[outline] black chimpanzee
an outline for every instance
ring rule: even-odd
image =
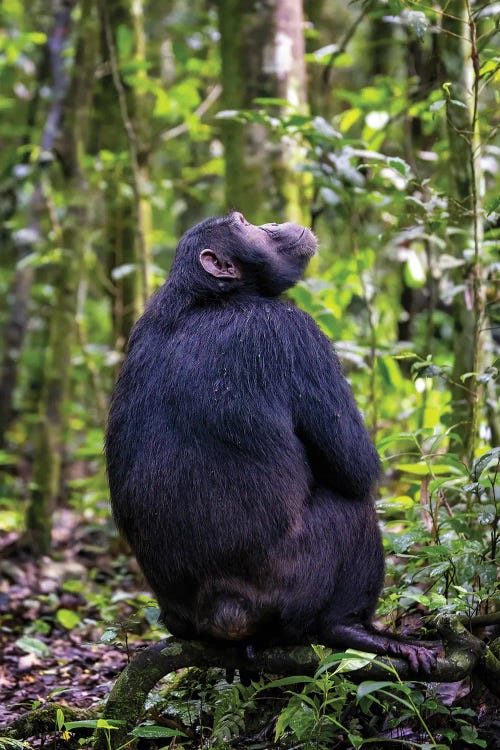
[[[373,630],[370,625],[383,580],[384,559],[373,499],[380,464],[331,344],[308,315],[278,295],[298,282],[318,243],[311,231],[294,223],[251,225],[239,212],[207,220],[187,232],[179,243],[169,279],[152,299],[132,333],[127,354],[112,399],[106,441],[107,461],[114,519],[134,550],[145,576],[157,596],[165,624],[173,634],[184,638],[219,639],[257,644],[318,642],[406,656],[415,668],[429,669],[436,659],[431,651],[420,645],[407,643]]]

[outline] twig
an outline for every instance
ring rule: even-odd
[[[323,72],[322,80],[325,86],[329,84],[329,78],[332,66],[333,66],[335,61],[338,56],[344,53],[348,45],[355,33],[358,27],[367,14],[370,8],[370,2],[363,7],[361,12],[347,31],[343,39],[335,51],[330,56]]]
[[[210,107],[220,96],[222,92],[222,87],[220,84],[216,84],[209,92],[207,96],[193,113],[196,117],[201,118],[207,112]],[[189,131],[189,125],[186,121],[172,128],[159,134],[156,139],[166,142],[175,138]]]

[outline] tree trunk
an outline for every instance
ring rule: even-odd
[[[223,99],[224,109],[237,110],[255,108],[254,99],[259,97],[276,98],[288,101],[294,111],[304,112],[306,105],[306,96],[302,0],[218,0],[221,40]],[[285,220],[303,221],[304,183],[302,175],[293,169],[300,162],[300,149],[295,145],[284,141],[272,142],[263,124],[228,121],[222,124],[225,149],[227,205],[242,211],[255,223]],[[277,104],[272,110],[278,115],[285,114],[289,107]]]
[[[149,156],[149,103],[140,86],[126,84],[121,68],[131,60],[120,58],[119,29],[126,28],[131,32],[133,62],[137,64],[136,79],[146,78],[145,43],[142,0],[130,4],[127,0],[100,0],[99,5],[105,58],[108,62],[110,73],[103,81],[100,132],[98,147],[113,152],[122,151],[128,154],[127,164],[119,168],[114,163],[107,175],[107,187],[105,195],[105,211],[106,245],[109,249],[109,269],[113,285],[113,298],[114,348],[123,349],[133,324],[141,312],[150,293],[150,271],[152,236],[152,211],[148,188],[149,182],[148,160]]]
[[[474,457],[479,425],[479,407],[482,389],[477,376],[486,366],[486,355],[490,347],[487,341],[481,250],[482,238],[482,182],[477,112],[479,76],[479,63],[475,37],[475,25],[468,0],[451,0],[443,16],[443,32],[441,36],[441,55],[443,81],[449,89],[446,109],[449,146],[449,214],[454,233],[450,235],[451,252],[464,263],[455,275],[454,282],[461,290],[454,296],[453,309],[454,333],[454,360],[451,389],[451,421],[457,438],[452,440],[452,449],[463,454],[471,465]],[[497,426],[498,414],[494,420]]]
[[[50,67],[52,90],[52,98],[40,141],[41,160],[38,166],[39,174],[30,199],[27,214],[27,226],[17,243],[17,253],[18,263],[8,296],[8,313],[4,331],[5,347],[0,377],[0,449],[5,445],[6,432],[12,419],[13,414],[14,393],[17,382],[19,363],[23,348],[28,319],[28,308],[34,274],[33,266],[21,264],[23,260],[34,250],[41,239],[40,219],[45,203],[42,186],[43,172],[50,168],[50,160],[47,165],[47,156],[52,153],[62,116],[62,104],[66,91],[68,80],[63,73],[64,67],[63,55],[71,32],[71,7],[62,4],[56,13],[54,22],[39,69],[38,83],[41,88]],[[35,112],[40,100],[38,96],[28,117],[31,126],[35,125]]]
[[[65,256],[57,269],[55,281],[56,293],[49,324],[49,344],[46,356],[39,409],[39,423],[35,446],[34,475],[33,487],[27,518],[27,539],[34,554],[47,554],[51,549],[51,517],[60,486],[62,445],[65,426],[65,409],[67,398],[72,346],[75,340],[75,320],[77,309],[77,294],[84,266],[86,203],[87,187],[80,160],[87,128],[88,110],[96,60],[97,23],[93,0],[82,0],[81,17],[76,48],[73,78],[63,103],[63,126],[58,138],[58,145],[64,180],[67,211],[59,240]],[[71,14],[71,7],[66,3],[67,12]]]

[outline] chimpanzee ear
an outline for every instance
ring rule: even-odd
[[[241,270],[232,262],[228,260],[220,253],[214,250],[206,248],[200,252],[200,262],[205,271],[211,275],[218,278],[226,278],[237,279],[241,278]]]

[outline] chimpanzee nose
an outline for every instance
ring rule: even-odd
[[[244,225],[248,225],[249,223],[245,218],[241,212],[234,211],[233,214],[237,221],[241,222]]]

